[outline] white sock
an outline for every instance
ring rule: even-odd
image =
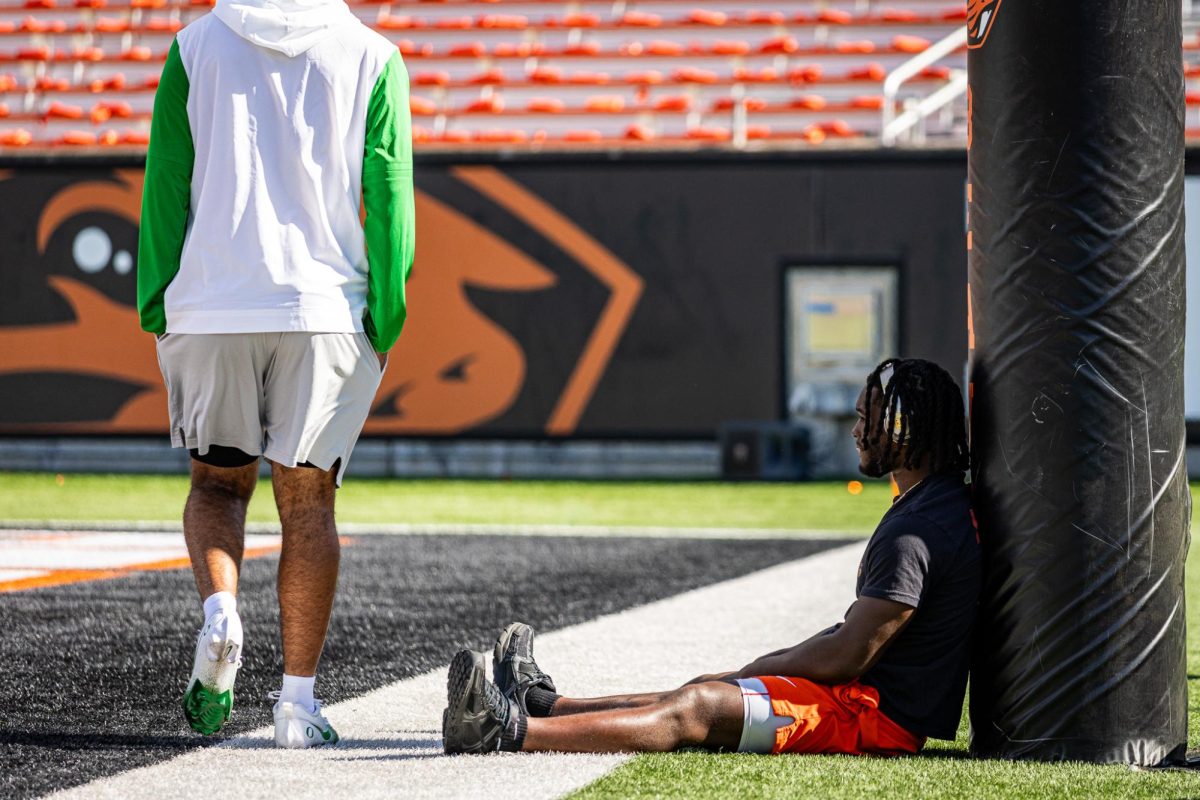
[[[315,676],[304,677],[284,674],[280,701],[299,705],[307,709],[311,713],[315,713],[314,690]]]
[[[219,611],[222,612],[227,616],[235,616],[237,613],[237,601],[235,596],[229,592],[216,592],[204,600],[203,607],[204,616],[206,620]]]

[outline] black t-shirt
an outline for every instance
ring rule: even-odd
[[[968,677],[971,633],[977,610],[982,580],[981,549],[971,513],[969,492],[959,473],[929,476],[900,499],[886,513],[869,542],[858,571],[856,595],[895,601],[916,608],[907,626],[893,640],[876,664],[859,679],[880,691],[881,711],[912,733],[933,738],[954,739],[959,721]]]

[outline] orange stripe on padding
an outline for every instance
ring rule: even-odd
[[[17,591],[124,577],[137,572],[158,571],[190,568],[190,558],[184,557],[143,563],[138,563],[103,569],[77,569],[55,570],[43,575],[32,576],[15,580],[0,582],[0,593]],[[244,550],[243,558],[256,558],[280,551],[280,546],[255,547]]]

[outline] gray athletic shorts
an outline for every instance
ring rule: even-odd
[[[370,410],[383,373],[376,354],[364,333],[275,332],[232,334],[166,334],[157,340],[158,359],[168,394],[172,446],[197,450],[202,456],[214,445],[232,447],[291,468],[306,462],[326,471],[340,461],[337,479],[339,487],[353,448]]]

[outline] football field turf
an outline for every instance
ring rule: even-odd
[[[965,729],[956,743],[934,743],[919,757],[899,760],[682,754],[613,758],[527,756],[447,759],[436,756],[439,671],[457,646],[484,646],[509,618],[523,618],[538,627],[541,657],[564,688],[613,689],[604,680],[628,680],[622,669],[651,681],[685,680],[711,649],[723,669],[728,659],[792,624],[818,626],[844,610],[842,591],[851,591],[856,552],[850,534],[867,534],[888,502],[887,485],[870,484],[857,496],[840,484],[781,485],[351,481],[339,496],[341,519],[364,526],[345,549],[338,604],[317,690],[334,704],[346,743],[327,755],[282,760],[260,745],[270,710],[259,699],[278,679],[272,554],[248,561],[242,582],[247,629],[254,636],[238,686],[238,704],[222,748],[188,733],[177,711],[177,694],[186,672],[197,615],[187,570],[133,571],[115,578],[0,594],[3,659],[13,667],[0,674],[5,719],[0,724],[0,796],[24,797],[78,785],[76,796],[151,796],[205,765],[227,770],[235,785],[306,771],[364,796],[448,796],[467,787],[499,797],[485,781],[494,774],[526,797],[561,795],[575,787],[585,797],[1200,797],[1200,775],[1181,772],[1136,772],[1120,767],[981,762],[965,758]],[[0,474],[0,520],[177,520],[187,484],[174,477],[63,476]],[[778,574],[817,610],[809,621],[796,602],[775,617],[740,626],[737,604],[766,568],[810,571]],[[673,617],[709,602],[732,611],[747,640],[727,642],[729,652],[690,632],[710,621],[682,619],[667,660],[645,656]],[[1200,560],[1193,551],[1188,570],[1189,664],[1192,748],[1200,742]],[[542,527],[547,536],[454,535],[466,525]],[[430,531],[401,536],[368,535],[367,528],[399,523],[427,525]],[[635,535],[579,536],[574,526],[631,527]],[[820,566],[838,581],[836,592],[802,578]],[[262,490],[252,518],[268,523],[273,517]],[[693,537],[696,528],[729,530],[727,536]],[[740,538],[743,529],[766,529],[752,545]],[[592,655],[597,643],[630,649]],[[401,791],[394,781],[428,781]],[[622,668],[606,669],[603,660],[616,658]]]

